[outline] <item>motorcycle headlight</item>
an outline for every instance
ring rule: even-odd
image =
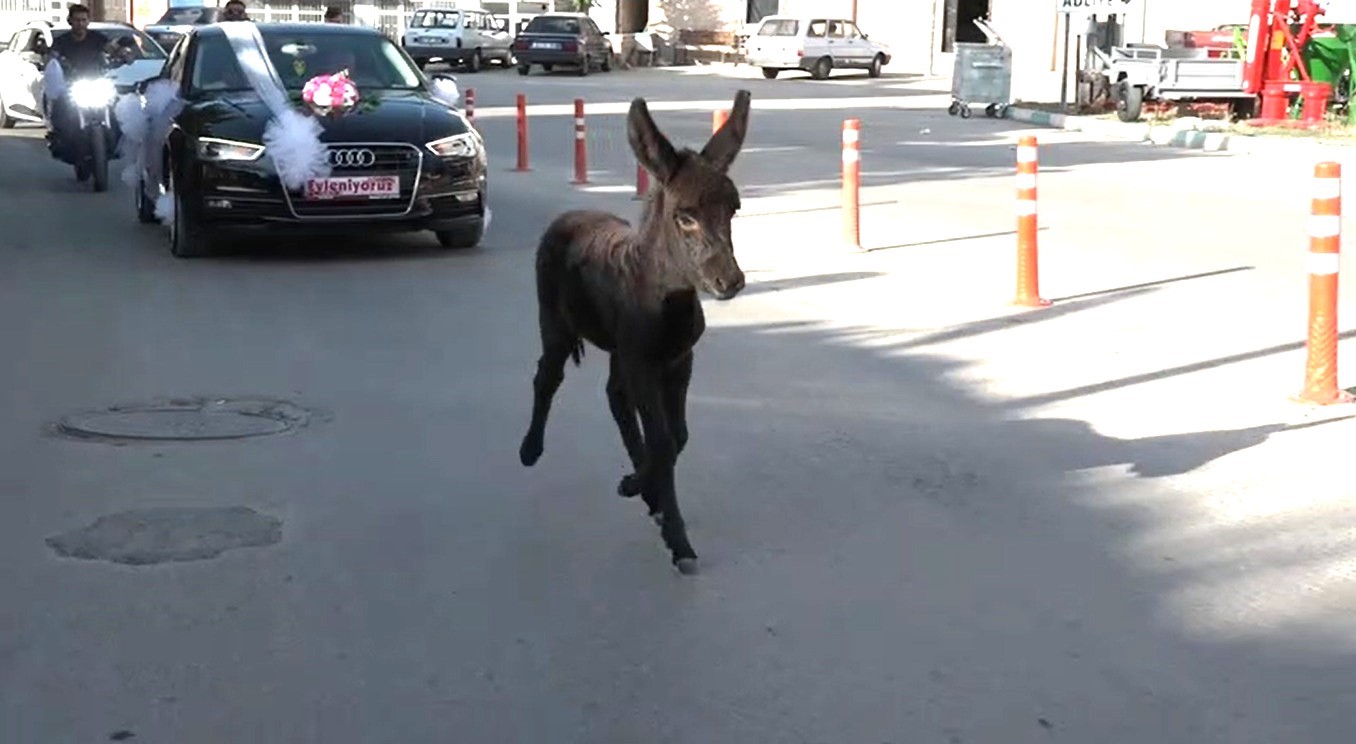
[[[200,159],[212,161],[253,161],[259,159],[264,153],[265,147],[261,145],[207,137],[202,137],[197,140],[197,152]]]
[[[70,87],[70,95],[75,105],[81,108],[102,108],[112,103],[117,94],[116,87],[113,81],[106,78],[91,78],[74,81]]]
[[[437,156],[450,158],[465,158],[474,157],[478,150],[478,142],[476,133],[469,132],[455,135],[426,143],[426,147]]]

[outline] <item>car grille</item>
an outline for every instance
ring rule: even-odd
[[[391,199],[344,199],[307,201],[299,194],[286,193],[293,214],[301,218],[313,217],[396,216],[407,213],[412,206],[419,179],[422,160],[422,153],[414,145],[344,143],[329,146],[330,152],[361,150],[369,151],[375,156],[372,165],[338,163],[333,166],[331,176],[398,175],[400,180],[400,197]]]

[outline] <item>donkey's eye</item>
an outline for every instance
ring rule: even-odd
[[[690,231],[695,230],[699,227],[699,223],[697,219],[687,214],[679,214],[676,218],[677,224],[684,230]]]

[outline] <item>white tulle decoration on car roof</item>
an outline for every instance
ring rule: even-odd
[[[327,147],[319,138],[324,129],[318,120],[303,113],[290,103],[280,77],[266,54],[257,27],[251,23],[227,23],[220,25],[235,53],[241,69],[249,83],[274,116],[266,126],[263,138],[267,156],[271,159],[285,188],[295,191],[301,189],[309,179],[328,177],[331,172]]]
[[[455,82],[445,78],[436,78],[431,81],[430,90],[431,95],[436,99],[454,108],[460,108],[461,94]]]

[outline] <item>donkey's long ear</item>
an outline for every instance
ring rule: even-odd
[[[711,138],[703,149],[701,155],[717,169],[722,172],[728,171],[741,149],[747,133],[751,96],[749,90],[738,90],[732,111],[726,122]]]
[[[672,144],[659,130],[648,110],[647,104],[643,98],[639,97],[633,100],[628,116],[628,136],[630,145],[638,161],[661,183],[668,183],[675,174],[679,164],[679,158]]]

